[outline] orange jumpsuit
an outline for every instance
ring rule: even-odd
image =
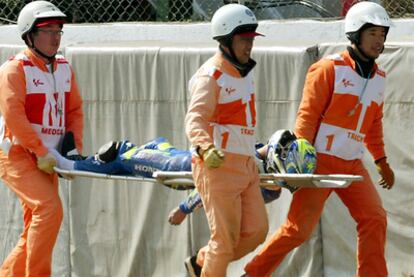
[[[198,252],[197,263],[202,265],[202,276],[220,277],[225,276],[227,267],[230,262],[242,257],[256,248],[265,239],[268,229],[268,224],[266,212],[259,188],[259,178],[254,158],[255,130],[255,118],[254,89],[252,71],[243,78],[235,67],[223,57],[222,53],[217,53],[200,68],[190,81],[191,100],[186,118],[186,133],[193,147],[200,147],[204,150],[213,145],[224,152],[225,156],[223,164],[218,168],[212,169],[207,167],[199,156],[195,155],[193,161],[193,175],[196,186],[201,196],[207,216],[211,234],[209,244]]]
[[[286,222],[282,225],[251,262],[246,265],[245,270],[251,277],[268,276],[276,269],[287,253],[305,241],[310,235],[319,220],[326,199],[334,191],[346,206],[357,225],[358,240],[357,261],[357,276],[387,276],[386,262],[384,256],[387,220],[379,195],[361,160],[365,144],[375,160],[385,156],[383,139],[382,120],[383,115],[382,111],[385,87],[385,74],[375,65],[370,79],[360,78],[355,69],[355,62],[346,50],[340,54],[333,55],[314,64],[309,69],[295,127],[295,134],[310,141],[315,145],[318,155],[317,174],[355,174],[364,176],[363,182],[354,182],[346,189],[300,189],[294,194]]]
[[[51,276],[51,262],[53,249],[59,230],[63,214],[62,206],[58,193],[58,182],[56,174],[47,174],[37,169],[37,157],[46,155],[50,148],[56,149],[66,131],[72,131],[75,135],[75,140],[80,152],[82,147],[83,117],[82,102],[72,70],[67,61],[61,56],[57,55],[53,65],[53,74],[49,72],[45,62],[28,49],[12,58],[0,67],[0,169],[0,177],[9,188],[17,194],[23,209],[24,228],[17,245],[5,260],[0,270],[0,276]]]

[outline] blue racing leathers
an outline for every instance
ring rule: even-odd
[[[163,137],[160,137],[141,146],[137,146],[126,140],[119,142],[120,145],[115,159],[108,162],[101,161],[98,155],[92,156],[82,161],[76,161],[74,167],[75,170],[79,170],[118,175],[124,175],[141,176],[151,178],[154,171],[191,171],[191,155],[190,151],[180,150],[174,147]]]
[[[85,160],[79,161],[75,161],[74,170],[88,171],[107,174],[139,176],[151,178],[154,171],[191,171],[191,160],[192,156],[190,151],[178,149],[171,145],[166,138],[159,137],[141,146],[137,146],[126,140],[120,141],[116,156],[114,160],[107,162],[101,161],[98,155],[90,156]],[[180,204],[180,209],[185,213],[190,213],[202,206],[200,195],[195,189]],[[262,195],[266,204],[276,199],[280,196],[280,190],[270,190],[262,188]],[[174,186],[173,189],[188,189],[188,187],[180,186]],[[263,162],[258,159],[258,164]]]

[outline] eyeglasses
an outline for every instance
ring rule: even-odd
[[[46,30],[38,29],[39,32],[41,32],[45,33],[50,36],[52,35],[57,36],[62,36],[64,32],[61,30],[57,31],[53,30]]]

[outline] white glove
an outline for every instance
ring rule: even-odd
[[[54,155],[49,152],[45,155],[45,156],[37,158],[37,166],[38,168],[46,173],[50,174],[54,173],[54,166],[56,166],[57,162],[56,157],[55,159]]]

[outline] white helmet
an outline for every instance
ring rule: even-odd
[[[218,39],[226,37],[231,36],[236,33],[242,32],[243,33],[248,33],[252,37],[256,36],[261,34],[255,32],[258,25],[257,19],[252,11],[247,7],[243,5],[239,4],[227,4],[218,9],[214,14],[211,21],[212,27],[212,35],[213,39]]]
[[[48,18],[52,18],[63,19],[67,16],[61,11],[53,4],[47,1],[34,1],[29,3],[20,11],[17,22],[19,32],[22,38],[29,32],[32,30],[35,24],[39,20]]]
[[[356,32],[360,30],[363,26],[367,24],[371,24],[376,26],[380,26],[388,28],[394,26],[387,13],[385,9],[380,5],[376,3],[364,1],[356,4],[351,7],[346,15],[345,20],[345,33],[347,34]]]

